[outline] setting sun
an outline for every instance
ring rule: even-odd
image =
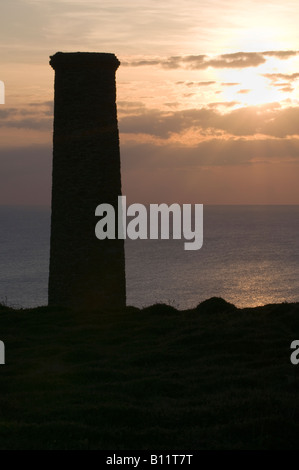
[[[228,101],[237,101],[239,106],[253,106],[265,104],[273,102],[282,102],[289,97],[289,90],[284,90],[278,87],[274,87],[267,78],[256,69],[244,69],[246,70],[230,71],[225,74],[225,79],[230,85],[226,86],[223,91],[223,98]]]

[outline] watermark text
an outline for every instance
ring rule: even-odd
[[[0,365],[4,365],[5,363],[5,346],[3,342],[4,341],[0,341]]]
[[[295,340],[293,341],[292,342],[290,348],[295,350],[291,353],[290,359],[291,363],[294,365],[298,365],[299,363],[299,340]]]
[[[4,82],[0,80],[0,104],[5,104],[5,87]]]
[[[203,244],[203,204],[194,204],[194,216],[192,215],[192,204],[183,204],[182,207],[178,204],[174,203],[169,206],[166,204],[150,204],[149,209],[142,204],[135,203],[126,207],[126,196],[118,196],[117,218],[115,212],[115,208],[110,204],[105,203],[98,205],[95,211],[95,215],[101,217],[95,227],[95,234],[97,238],[101,240],[107,239],[124,239],[128,238],[132,240],[141,239],[182,239],[187,240],[184,244],[184,250],[197,250],[201,248]]]

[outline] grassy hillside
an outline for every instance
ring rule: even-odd
[[[171,307],[159,305],[143,309],[129,308],[122,312],[75,312],[44,307],[25,310],[15,310],[0,306],[0,340],[4,341],[6,349],[6,364],[0,366],[0,449],[148,449],[185,450],[214,449],[299,449],[299,367],[290,363],[290,343],[299,337],[299,304],[285,304],[238,310],[220,299],[212,299],[201,304],[197,310],[178,311]]]

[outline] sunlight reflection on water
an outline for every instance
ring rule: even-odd
[[[299,271],[299,206],[204,206],[204,245],[199,251],[183,251],[183,240],[148,240],[126,241],[127,304],[140,307],[159,302],[165,302],[181,309],[194,307],[200,302],[212,296],[220,296],[240,307],[261,305],[269,303],[299,301],[297,288]],[[1,261],[0,280],[0,301],[6,300],[8,304],[26,307],[47,304],[50,213],[49,209],[28,208],[8,208],[0,207],[0,257]]]

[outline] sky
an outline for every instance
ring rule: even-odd
[[[259,204],[299,204],[298,166],[299,160],[299,10],[297,2],[291,1],[169,0],[1,0],[0,31],[0,79],[5,84],[5,104],[0,104],[0,205],[50,205],[52,149],[54,71],[49,65],[49,57],[59,51],[65,52],[86,51],[115,53],[121,63],[116,75],[122,175],[122,191],[129,202],[150,203]]]

